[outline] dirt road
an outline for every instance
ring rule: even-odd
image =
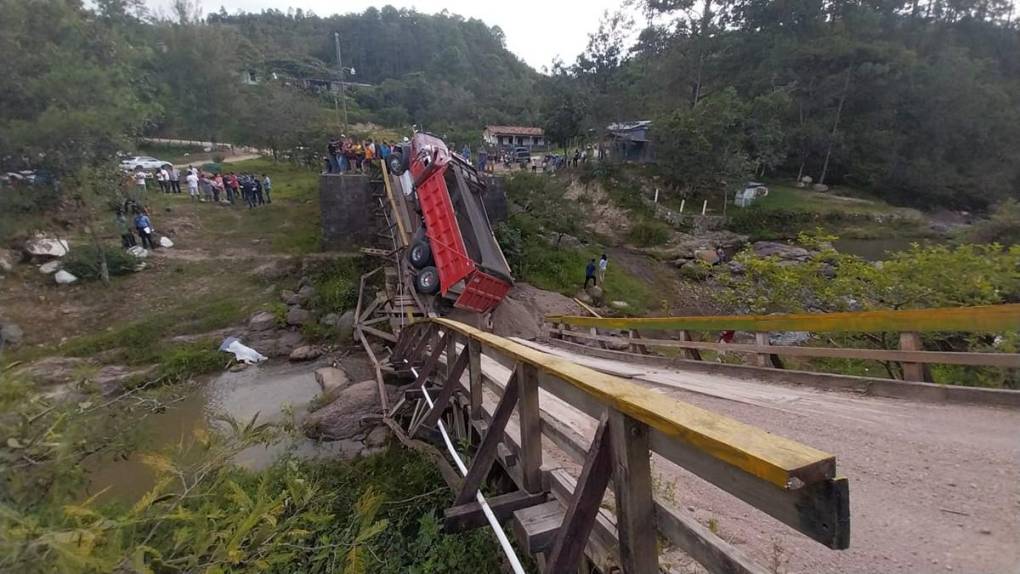
[[[926,404],[788,386],[637,365],[580,355],[554,347],[519,341],[596,369],[630,379],[670,397],[691,403],[835,454],[839,473],[850,479],[852,532],[850,550],[832,552],[684,471],[657,459],[654,469],[659,490],[665,489],[678,507],[691,512],[704,524],[714,524],[720,535],[777,573],[920,573],[924,572],[1013,573],[1020,571],[1020,411],[984,407]],[[571,426],[594,429],[593,421]],[[588,418],[576,411],[572,417]]]

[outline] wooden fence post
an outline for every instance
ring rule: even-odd
[[[900,334],[900,349],[906,351],[918,351],[923,350],[923,346],[920,335],[915,332],[904,332]],[[921,382],[925,380],[924,371],[924,365],[920,363],[914,363],[902,362],[901,365],[903,372],[904,380]]]
[[[482,417],[482,393],[481,345],[477,340],[470,338],[467,341],[469,357],[469,389],[470,419],[479,421]]]
[[[516,372],[519,388],[518,415],[521,439],[520,459],[524,489],[531,493],[536,493],[542,490],[541,470],[542,460],[542,448],[539,394],[539,377],[537,369],[530,364],[522,363],[518,367]]]
[[[646,425],[612,408],[609,415],[609,430],[613,463],[613,481],[616,505],[616,512],[621,564],[626,574],[656,574],[658,570],[658,554],[656,544],[656,528],[651,479],[649,429]]]
[[[770,367],[771,365],[770,355],[767,353],[758,353],[755,357],[755,362],[758,367]],[[755,341],[758,346],[769,346],[769,334],[766,332],[755,332]]]
[[[701,361],[702,359],[699,349],[687,349],[684,351],[688,359]],[[679,333],[679,341],[691,341],[693,340],[689,331],[685,330],[681,330]]]

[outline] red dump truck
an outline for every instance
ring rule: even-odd
[[[512,286],[513,281],[510,268],[493,233],[482,197],[486,190],[485,184],[476,171],[465,159],[451,152],[441,139],[426,133],[417,133],[411,140],[395,150],[388,163],[389,170],[398,177],[407,172],[413,184],[413,202],[421,217],[421,225],[408,251],[408,260],[416,272],[415,287],[421,293],[429,295],[438,294],[451,301],[455,307],[482,313],[490,311],[500,303]]]

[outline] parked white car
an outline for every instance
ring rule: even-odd
[[[126,172],[134,171],[140,169],[147,170],[153,170],[158,169],[165,165],[173,165],[168,162],[149,156],[127,156],[120,163],[121,169]]]

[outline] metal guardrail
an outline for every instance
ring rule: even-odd
[[[835,456],[718,414],[665,397],[632,382],[591,369],[448,319],[429,319],[405,329],[393,352],[394,365],[406,362],[419,366],[415,388],[432,378],[442,383],[433,408],[413,417],[409,435],[434,425],[458,394],[465,397],[468,416],[483,437],[456,503],[469,503],[503,447],[513,452],[516,462],[506,468],[525,494],[551,490],[566,508],[546,551],[549,572],[573,571],[588,540],[613,538],[622,568],[629,573],[658,573],[657,531],[713,572],[765,572],[745,555],[696,522],[653,497],[650,457],[652,453],[694,474],[831,549],[846,549],[849,544],[849,491],[847,478],[837,477]],[[539,408],[542,393],[551,394],[600,423],[591,443]],[[576,481],[563,471],[543,469],[543,436],[584,466]],[[612,479],[616,503],[615,520],[607,519],[598,504]],[[533,551],[540,547],[539,536],[530,539],[528,522],[515,514],[523,536],[522,545]],[[500,365],[511,374],[506,381],[496,381],[482,369],[484,356],[486,365]],[[483,407],[483,392],[500,394],[496,408]],[[517,413],[514,432],[506,431],[513,411]],[[436,376],[443,363],[446,376]]]

